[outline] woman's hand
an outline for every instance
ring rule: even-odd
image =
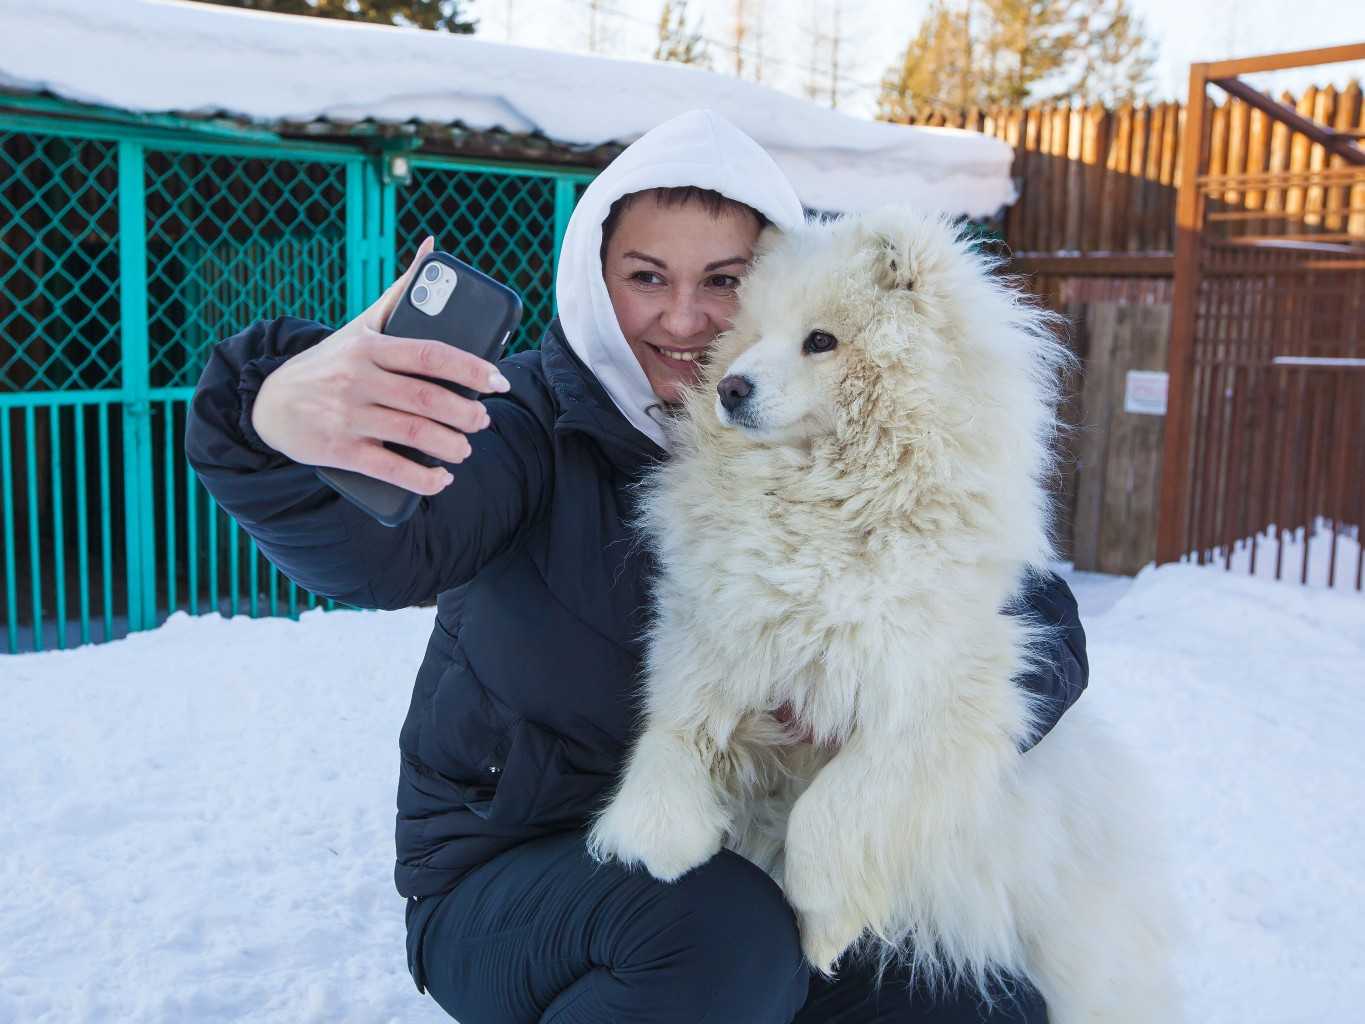
[[[382,446],[384,441],[406,444],[445,462],[459,463],[471,453],[467,435],[487,427],[490,418],[480,402],[461,397],[439,385],[409,376],[416,374],[455,382],[482,393],[508,391],[509,384],[491,363],[439,341],[384,337],[380,332],[434,241],[425,238],[408,270],[365,312],[318,344],[290,358],[264,379],[252,410],[252,424],[263,441],[297,463],[353,470],[420,494],[436,494],[453,479],[443,466],[425,467]]]

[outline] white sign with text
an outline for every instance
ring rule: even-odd
[[[1127,372],[1124,399],[1124,412],[1152,415],[1162,415],[1166,414],[1168,377],[1167,372],[1131,370]]]

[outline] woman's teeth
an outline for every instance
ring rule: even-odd
[[[696,360],[698,354],[695,352],[688,352],[669,350],[656,346],[656,350],[666,357],[676,361],[685,362],[692,362]]]

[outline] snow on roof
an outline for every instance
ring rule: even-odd
[[[458,123],[475,130],[499,129],[584,147],[630,142],[661,121],[691,108],[710,107],[733,121],[772,153],[809,208],[851,210],[898,201],[974,216],[988,216],[1016,197],[1010,176],[1011,148],[1001,141],[971,132],[887,124],[856,119],[760,85],[677,64],[616,59],[528,48],[437,32],[252,12],[169,0],[0,0],[0,87],[49,92],[62,98],[138,112],[223,113],[263,124],[312,120]]]

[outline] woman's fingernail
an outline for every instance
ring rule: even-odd
[[[447,486],[453,482],[453,476],[447,471],[443,471],[444,480],[441,487]]]
[[[495,370],[489,375],[489,386],[491,390],[499,392],[506,392],[510,390],[510,382],[499,372]]]

